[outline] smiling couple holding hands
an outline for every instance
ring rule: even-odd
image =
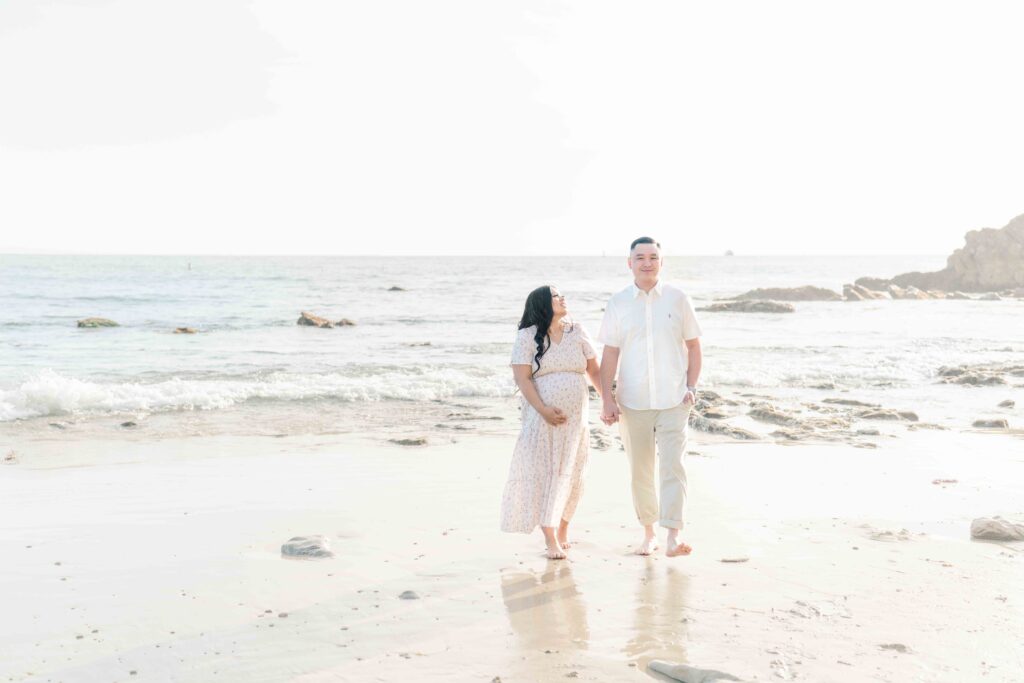
[[[511,366],[522,397],[522,425],[512,458],[501,509],[501,529],[507,532],[530,533],[540,525],[550,559],[565,559],[569,548],[568,527],[581,495],[589,446],[587,376],[602,396],[602,420],[607,426],[619,422],[622,441],[631,467],[633,504],[645,534],[635,553],[648,556],[658,548],[655,523],[667,529],[665,553],[670,557],[690,554],[692,548],[679,538],[688,486],[683,458],[687,439],[687,423],[701,369],[700,329],[691,301],[683,291],[658,279],[662,265],[660,244],[650,237],[640,237],[631,243],[628,261],[634,282],[609,299],[597,340],[604,346],[600,366],[591,340],[580,324],[568,321],[565,299],[554,286],[542,286],[529,293],[512,352]],[[658,487],[655,483],[655,453],[657,449]]]

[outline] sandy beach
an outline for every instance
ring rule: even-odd
[[[576,544],[567,563],[546,561],[539,536],[501,535],[495,522],[511,444],[505,435],[470,435],[413,448],[355,435],[90,441],[72,467],[55,466],[69,443],[56,438],[15,444],[17,460],[4,465],[0,485],[3,612],[0,652],[2,681],[449,681],[668,680],[647,670],[651,659],[664,659],[727,672],[742,680],[877,681],[1024,680],[1022,547],[969,540],[972,517],[1020,515],[1021,439],[1003,435],[922,431],[876,451],[829,444],[791,446],[723,441],[701,434],[688,460],[692,491],[685,538],[696,548],[691,558],[635,557],[630,552],[638,532],[632,517],[624,455],[616,448],[592,453],[586,493],[574,526]],[[280,545],[295,535],[324,534],[337,556],[320,560],[282,559]]]

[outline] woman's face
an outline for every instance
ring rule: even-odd
[[[551,287],[552,299],[552,308],[555,317],[562,317],[566,315],[568,310],[565,302],[565,298],[556,287]]]

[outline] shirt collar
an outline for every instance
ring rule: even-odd
[[[661,297],[662,291],[662,281],[659,279],[651,291]],[[644,291],[638,287],[635,282],[632,285],[634,299],[642,293]]]

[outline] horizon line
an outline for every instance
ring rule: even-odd
[[[502,257],[561,258],[583,256],[587,257],[618,258],[629,255],[625,253],[615,254],[607,252],[565,253],[560,254],[504,253],[473,252],[469,253],[442,253],[438,252],[418,253],[383,253],[377,252],[355,253],[195,253],[184,252],[166,253],[142,252],[75,252],[53,251],[6,251],[0,248],[0,256],[85,256],[108,257],[269,257],[376,257],[383,256],[411,258],[464,257]],[[772,257],[895,256],[948,256],[948,253],[930,252],[911,252],[805,253],[726,253],[722,252],[708,253],[679,253],[665,252],[668,257]]]

